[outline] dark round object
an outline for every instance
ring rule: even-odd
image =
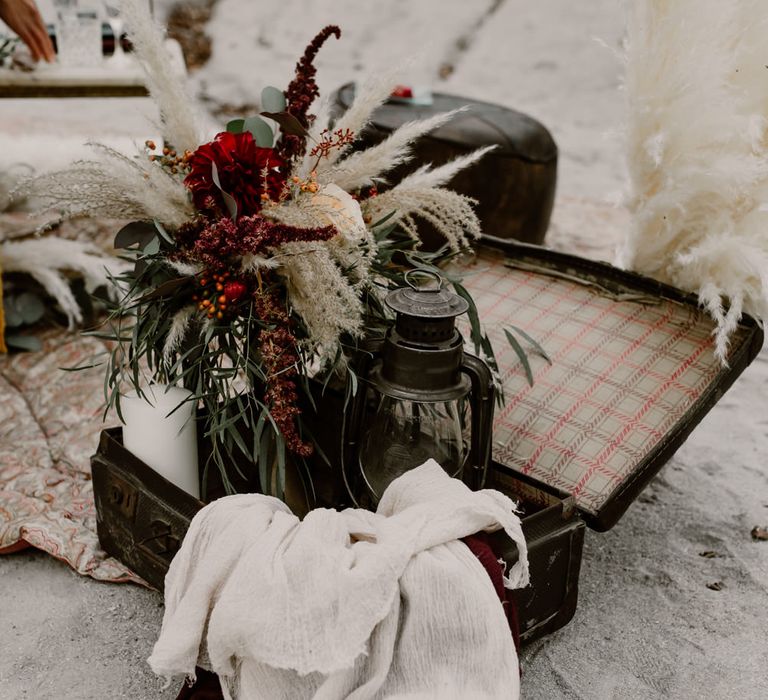
[[[434,92],[432,105],[427,106],[391,101],[383,105],[374,113],[371,125],[362,133],[358,148],[364,148],[381,142],[394,130],[407,122],[428,117],[464,106],[469,108],[443,126],[418,140],[414,149],[414,159],[385,175],[387,181],[394,184],[423,164],[439,165],[484,146],[497,145],[496,149],[482,158],[479,162],[459,173],[450,183],[450,189],[478,200],[476,211],[481,221],[483,233],[501,238],[514,238],[523,242],[542,244],[547,229],[554,201],[557,167],[557,147],[550,133],[541,123],[522,113],[494,104]],[[354,84],[350,83],[337,90],[335,101],[336,116],[340,116],[351,104],[354,98]],[[429,249],[437,247],[444,241],[427,222],[421,221],[420,232]]]

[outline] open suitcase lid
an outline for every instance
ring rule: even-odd
[[[727,368],[713,356],[713,322],[698,306],[696,297],[655,281],[605,264],[536,247],[485,236],[478,256],[465,272],[464,283],[475,299],[481,319],[496,352],[507,402],[495,414],[493,458],[499,465],[547,488],[572,495],[588,526],[604,532],[615,524],[633,501],[761,349],[764,332],[752,318],[745,317],[732,337]],[[504,328],[518,326],[543,346],[553,364],[530,352],[534,386],[530,388],[519,360],[505,338]]]

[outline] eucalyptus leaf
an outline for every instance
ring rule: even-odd
[[[26,325],[31,325],[39,321],[45,315],[46,306],[38,295],[30,292],[25,292],[12,298],[12,302],[22,319],[22,323]]]
[[[266,86],[261,93],[261,104],[262,110],[269,112],[283,112],[286,107],[286,99],[284,93],[276,87],[270,86]]]
[[[250,131],[257,146],[264,148],[271,148],[274,144],[274,135],[272,129],[267,122],[258,116],[253,116],[245,119],[243,127],[243,131]]]
[[[223,189],[219,178],[218,169],[215,163],[211,162],[212,172],[212,179],[222,193],[226,205],[232,219],[237,220],[238,209],[236,200],[228,193]]]
[[[40,351],[42,348],[42,343],[38,337],[15,334],[6,334],[5,339],[6,345],[10,348],[33,352]]]
[[[191,283],[193,278],[188,276],[170,279],[159,285],[154,289],[141,297],[136,302],[140,304],[156,299],[164,297],[173,296],[184,286]]]
[[[144,249],[149,242],[156,236],[157,231],[153,222],[143,221],[136,221],[128,224],[122,228],[116,235],[114,241],[114,247],[120,249],[126,249],[134,245],[138,244],[139,249]]]
[[[295,116],[287,112],[266,112],[261,112],[261,116],[266,117],[278,123],[281,129],[284,134],[304,137],[308,136],[308,131]]]
[[[227,123],[226,127],[226,131],[233,133],[242,133],[244,130],[244,124],[245,120],[242,118],[238,118],[232,120]]]
[[[160,241],[157,235],[154,235],[152,239],[144,246],[143,251],[144,255],[155,255],[159,252],[160,248]]]
[[[6,296],[3,300],[5,323],[7,327],[16,327],[24,324],[23,316],[17,307],[15,301],[15,297]]]
[[[175,242],[173,238],[167,231],[163,225],[157,220],[154,220],[154,225],[157,231],[160,235],[162,239],[166,241],[169,245],[174,246]]]

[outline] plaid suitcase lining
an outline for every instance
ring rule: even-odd
[[[574,495],[579,509],[595,515],[650,452],[674,428],[722,370],[713,353],[712,321],[695,307],[664,299],[639,301],[606,295],[598,289],[555,276],[509,267],[499,258],[481,256],[463,282],[474,296],[484,326],[496,350],[507,404],[495,412],[493,457],[496,461]],[[529,357],[535,380],[533,388],[528,386],[523,369],[505,337],[504,328],[513,325],[522,328],[541,344],[552,360],[552,366],[533,352]]]

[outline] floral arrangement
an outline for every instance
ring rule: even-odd
[[[212,444],[211,460],[223,468],[240,451],[257,466],[263,491],[282,494],[287,453],[302,461],[314,451],[313,441],[302,422],[300,406],[311,403],[308,377],[345,371],[361,337],[380,334],[390,322],[382,300],[389,288],[401,286],[404,273],[415,266],[435,266],[462,251],[481,230],[470,199],[442,187],[454,174],[483,156],[487,148],[438,167],[424,166],[383,192],[385,174],[410,158],[412,141],[451,119],[452,113],[406,124],[377,146],[355,151],[354,144],[374,110],[390,96],[396,80],[375,79],[359,87],[352,107],[331,126],[327,102],[318,101],[314,59],[326,40],[340,37],[339,27],[327,26],[312,41],[297,64],[295,77],[285,90],[264,88],[261,114],[231,121],[210,140],[201,139],[192,104],[178,78],[168,73],[162,50],[162,35],[139,3],[129,0],[123,5],[136,53],[145,66],[149,88],[160,108],[165,144],[149,141],[132,157],[95,144],[98,158],[34,180],[28,187],[67,215],[91,215],[135,219],[117,234],[116,247],[125,249],[133,269],[111,279],[121,294],[99,336],[113,341],[105,381],[107,404],[120,412],[120,392],[148,381],[184,385],[205,408],[205,432]],[[428,221],[445,236],[446,244],[437,254],[418,251],[417,218]],[[473,341],[490,351],[473,307]],[[469,296],[457,280],[452,280],[460,294]]]

